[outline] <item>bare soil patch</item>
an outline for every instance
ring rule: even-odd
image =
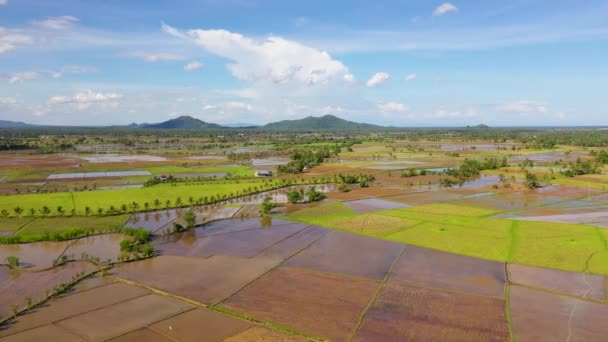
[[[262,320],[269,321],[297,329],[304,332],[338,341],[345,341],[356,326],[359,316],[373,296],[379,285],[373,281],[352,279],[336,275],[286,268],[278,268],[260,278],[222,304],[227,308]]]
[[[506,278],[504,263],[497,262],[458,255],[408,245],[393,269],[390,280],[421,286],[433,288],[460,291],[480,295],[499,297],[504,297],[504,289]]]
[[[294,257],[286,261],[285,265],[295,267],[310,269],[325,272],[334,272],[354,276],[380,280],[385,278],[391,266],[405,247],[401,244],[371,238],[353,234],[336,231],[331,231],[309,247]]]
[[[416,288],[394,283],[388,283],[366,314],[362,325],[355,338],[356,341],[509,341],[509,333],[505,311],[505,302],[500,299],[432,290],[424,288]]]
[[[155,258],[121,265],[115,268],[116,276],[143,284],[154,288],[206,304],[214,304],[228,297],[278,264],[281,259],[262,257],[247,259],[224,256],[214,256],[206,259],[170,256],[160,256]]]

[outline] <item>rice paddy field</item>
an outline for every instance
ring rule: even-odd
[[[280,146],[260,141],[257,146],[226,143],[210,146],[198,152],[156,146],[145,153],[127,153],[123,150],[92,154],[90,150],[57,154],[8,153],[0,158],[0,212],[0,341],[327,341],[605,341],[608,330],[608,226],[608,177],[602,173],[569,177],[559,172],[565,163],[594,159],[589,150],[574,146],[526,147],[514,141],[369,140],[350,145],[328,160],[297,175],[275,172],[291,158]],[[508,165],[445,187],[445,170],[459,167],[465,159],[504,158]],[[325,195],[321,201],[290,203],[288,192],[308,193],[312,186]],[[374,176],[367,184],[333,184],[338,175]],[[143,234],[152,253],[144,256],[128,250]],[[296,146],[313,150],[336,145],[332,142],[312,141]],[[537,175],[542,187],[530,190],[525,184],[527,174]],[[266,197],[277,205],[266,215],[260,209]],[[275,171],[271,178],[254,177],[253,171],[267,169]],[[174,183],[151,179],[162,174],[176,177]],[[63,174],[87,174],[80,179],[48,176]],[[141,185],[141,187],[100,190],[105,186]]]

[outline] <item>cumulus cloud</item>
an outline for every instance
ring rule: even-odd
[[[9,97],[0,97],[0,105],[12,105],[17,103],[17,101],[15,98]]]
[[[525,114],[544,113],[548,111],[546,104],[535,101],[529,100],[523,100],[519,101],[516,101],[499,105],[497,109],[502,111],[509,112]]]
[[[162,28],[164,32],[180,38],[189,40],[202,47],[214,54],[233,61],[228,67],[232,74],[239,79],[250,83],[263,82],[270,82],[281,84],[292,82],[296,82],[313,85],[318,84],[325,84],[334,79],[343,79],[348,72],[348,68],[341,62],[332,58],[327,52],[276,36],[270,36],[260,41],[235,33],[225,30],[206,30],[194,29],[183,32],[163,23]]]
[[[380,85],[390,78],[390,74],[389,74],[385,72],[377,72],[366,82],[366,86],[369,87],[375,87]]]
[[[193,61],[184,66],[184,70],[187,71],[196,71],[202,68],[203,66],[204,65],[200,62],[196,61]]]
[[[74,105],[78,109],[86,109],[95,104],[114,105],[123,97],[121,94],[113,93],[101,93],[90,90],[86,90],[77,93],[72,96],[52,96],[47,103],[49,106],[62,105]]]
[[[348,73],[344,75],[343,78],[346,82],[353,82],[354,80],[355,79],[353,74],[349,73]]]
[[[448,2],[446,2],[437,7],[433,12],[433,16],[441,16],[450,12],[454,12],[458,11],[458,8],[452,4]]]
[[[387,102],[385,103],[378,103],[377,108],[381,111],[387,113],[394,113],[401,112],[401,113],[409,111],[410,108],[406,105],[402,103],[394,102]]]
[[[33,39],[30,35],[23,33],[23,31],[15,29],[9,29],[0,27],[0,54],[8,52],[14,50],[18,48],[32,43]]]
[[[43,20],[36,20],[32,22],[34,25],[54,30],[63,30],[71,26],[80,20],[76,17],[70,16],[60,16],[58,17],[49,17]]]
[[[151,53],[139,51],[130,52],[126,53],[127,56],[133,57],[140,58],[148,62],[153,62],[174,61],[181,61],[186,59],[186,57],[181,55],[170,53]]]
[[[417,77],[417,75],[415,74],[410,74],[405,77],[405,81],[408,82],[415,80]]]

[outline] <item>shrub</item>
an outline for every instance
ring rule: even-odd
[[[299,191],[294,189],[294,190],[289,191],[287,194],[288,201],[293,204],[295,204],[302,200],[302,195]]]
[[[9,256],[6,258],[6,262],[10,268],[18,268],[20,264],[20,261],[18,257],[14,256]]]
[[[193,228],[196,223],[196,215],[191,211],[193,210],[188,210],[183,216],[183,218],[187,228]]]

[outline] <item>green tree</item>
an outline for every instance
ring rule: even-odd
[[[302,195],[299,191],[294,189],[294,190],[289,191],[287,194],[288,201],[293,204],[295,204],[301,201],[302,199]]]
[[[272,209],[276,207],[276,202],[275,204],[272,200],[272,197],[266,197],[262,203],[261,206],[261,212],[265,215],[269,214]]]
[[[18,206],[13,209],[14,212],[18,217],[23,213],[24,209],[22,207]]]
[[[183,216],[184,221],[186,224],[187,228],[193,228],[196,223],[196,215],[191,211],[193,210],[188,210]]]

